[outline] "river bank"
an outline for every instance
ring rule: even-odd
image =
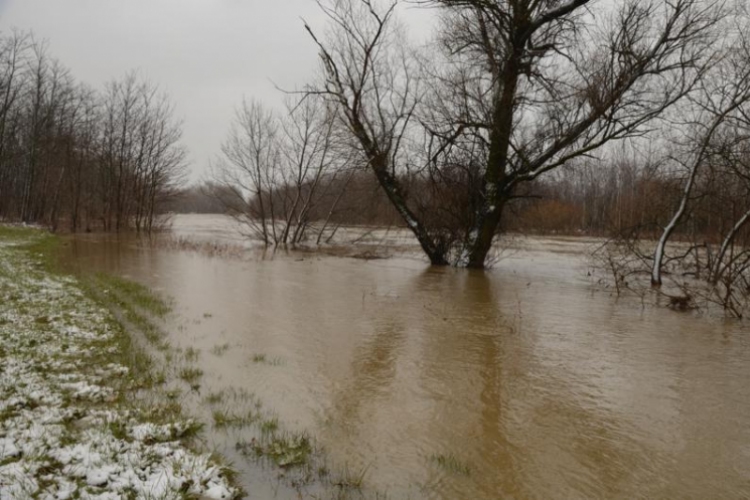
[[[143,499],[234,498],[240,493],[229,481],[230,472],[209,454],[193,451],[194,439],[202,428],[195,420],[183,418],[171,399],[145,401],[139,394],[165,382],[113,314],[94,298],[97,292],[77,279],[55,272],[47,262],[54,240],[38,231],[0,226],[0,403],[0,499],[135,498]]]

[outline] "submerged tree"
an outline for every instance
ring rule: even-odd
[[[719,0],[622,0],[609,5],[591,0],[436,0],[421,2],[439,7],[442,24],[438,38],[442,49],[427,72],[418,72],[415,60],[406,51],[394,17],[398,1],[382,4],[374,0],[318,2],[331,23],[326,36],[318,36],[308,27],[322,59],[322,79],[309,87],[309,94],[324,95],[337,107],[341,121],[391,201],[433,264],[453,264],[483,268],[508,202],[518,195],[522,186],[576,158],[591,155],[613,141],[641,135],[645,126],[690,92],[716,53],[711,43],[717,39],[724,11]],[[464,193],[456,207],[461,227],[448,230],[429,216],[456,190]],[[408,186],[434,185],[437,195],[425,201],[423,188],[411,191]]]
[[[746,14],[737,18],[736,29],[727,32],[725,55],[700,82],[700,92],[690,96],[683,110],[685,138],[677,143],[676,152],[669,160],[686,171],[683,191],[678,207],[672,215],[655,248],[651,269],[651,285],[661,287],[664,262],[668,258],[674,269],[681,270],[684,276],[690,268],[694,270],[690,274],[700,281],[680,284],[687,297],[701,296],[710,302],[718,303],[735,316],[743,316],[750,294],[750,253],[746,249],[747,239],[737,245],[750,221],[750,187],[748,171],[750,163],[750,32],[746,23]],[[687,217],[705,212],[712,220],[710,237],[715,238],[716,248],[709,240],[702,243],[693,241],[687,251],[682,250],[673,256],[667,256],[666,247],[673,234]]]
[[[721,183],[742,181],[745,173],[744,163],[750,126],[748,113],[750,101],[750,50],[744,33],[739,33],[728,47],[725,57],[700,79],[699,91],[691,96],[680,110],[680,128],[686,136],[678,141],[676,154],[670,155],[669,162],[687,173],[679,205],[665,227],[655,248],[651,273],[651,285],[658,288],[662,283],[662,269],[667,242],[689,211],[691,203],[708,193],[696,189],[700,175],[706,169],[705,175],[721,177]],[[749,219],[743,214],[728,234],[720,250],[711,274],[718,276],[728,245]]]

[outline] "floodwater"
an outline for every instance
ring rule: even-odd
[[[174,299],[175,311],[167,323],[171,343],[201,350],[197,365],[205,371],[202,390],[234,387],[250,390],[290,428],[308,431],[325,449],[330,462],[365,472],[365,488],[386,493],[389,498],[438,499],[750,499],[750,333],[742,323],[655,307],[634,299],[618,299],[593,287],[584,253],[593,241],[568,239],[529,239],[486,272],[432,268],[414,256],[367,261],[306,253],[266,255],[250,251],[244,259],[213,257],[197,252],[142,247],[127,239],[120,241],[83,236],[71,242],[69,255],[82,268],[113,273],[139,281]],[[175,221],[179,235],[238,242],[216,218],[184,216]],[[261,479],[276,473],[236,463],[244,473],[251,498],[293,498],[293,492]],[[229,450],[234,434],[217,444]],[[259,355],[274,362],[256,363]]]

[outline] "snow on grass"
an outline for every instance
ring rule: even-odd
[[[240,493],[228,481],[225,470],[208,455],[196,453],[186,448],[182,440],[200,428],[195,422],[174,417],[164,418],[161,409],[142,408],[133,402],[137,381],[122,361],[130,356],[121,337],[125,335],[110,313],[87,296],[73,278],[51,274],[37,257],[20,250],[14,241],[0,240],[0,500],[32,498],[62,500],[70,498],[101,499],[137,498],[142,499],[235,498]]]

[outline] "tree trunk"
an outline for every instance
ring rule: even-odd
[[[475,225],[469,234],[464,251],[457,265],[479,269],[484,268],[486,257],[492,245],[501,217],[508,193],[505,192],[506,169],[508,164],[508,155],[514,123],[514,108],[519,79],[523,44],[514,40],[512,52],[499,76],[502,80],[501,88],[495,98],[493,108],[493,125],[490,135],[490,146],[481,194],[483,198],[483,202],[477,214]]]
[[[482,219],[477,228],[473,229],[469,237],[468,245],[462,256],[458,262],[458,266],[480,269],[484,269],[487,256],[492,246],[501,218],[503,209],[505,204],[504,200],[496,199],[495,203],[487,207],[483,208],[483,214]]]
[[[728,265],[722,265],[722,263],[730,246],[739,232],[750,220],[750,210],[748,210],[736,223],[724,239],[711,271],[711,281],[714,285],[720,280]]]
[[[689,179],[685,187],[679,208],[665,228],[654,252],[654,261],[651,276],[651,285],[656,288],[661,287],[662,283],[661,271],[664,255],[665,246],[676,227],[686,212],[689,199],[696,179],[699,166],[699,162],[695,161]]]
[[[355,172],[355,170],[351,169],[342,188],[338,193],[333,203],[330,207],[323,225],[320,230],[317,237],[316,245],[320,245],[322,237],[340,201],[344,195]],[[327,241],[330,241],[330,237]]]
[[[393,205],[395,207],[402,219],[415,236],[424,252],[428,257],[432,265],[445,266],[449,264],[446,258],[445,250],[437,247],[424,226],[414,215],[407,205],[397,181],[393,175],[387,169],[387,162],[381,158],[375,157],[370,163],[373,170],[380,185]]]

